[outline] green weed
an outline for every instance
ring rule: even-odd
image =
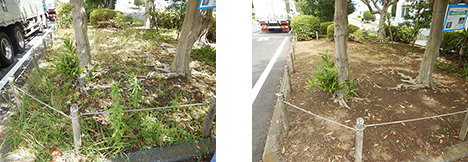
[[[336,67],[334,62],[330,60],[330,56],[328,54],[328,49],[327,49],[325,54],[321,53],[318,54],[321,55],[322,61],[326,64],[321,64],[317,66],[319,68],[316,72],[315,70],[316,75],[311,77],[313,78],[311,79],[307,78],[310,85],[306,85],[305,87],[316,86],[320,87],[325,91],[331,93],[335,91],[337,89],[339,89],[343,87],[343,82],[336,81],[336,80],[338,76]],[[322,67],[323,69],[320,68]]]

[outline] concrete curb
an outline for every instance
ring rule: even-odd
[[[282,122],[280,116],[280,112],[278,106],[278,102],[276,102],[275,109],[271,120],[269,132],[268,133],[266,142],[263,155],[262,158],[263,162],[280,162],[285,161],[284,159],[281,155],[277,153],[278,149],[277,142],[277,137],[280,133],[281,125]]]
[[[122,156],[117,156],[109,158],[106,162],[119,162],[132,161],[151,162],[160,161],[158,162],[173,161],[181,161],[186,160],[199,155],[206,153],[207,151],[210,153],[214,153],[216,149],[216,138],[208,138],[201,141],[194,143],[189,143],[189,142],[177,145],[149,149],[145,151],[141,151],[130,153]]]

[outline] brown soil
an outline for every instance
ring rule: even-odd
[[[351,109],[340,108],[338,103],[333,103],[329,94],[317,87],[303,88],[310,83],[306,80],[314,75],[318,65],[323,63],[318,53],[325,53],[325,48],[331,49],[328,53],[335,61],[335,42],[328,39],[322,39],[318,41],[309,41],[297,42],[296,47],[295,72],[291,74],[292,91],[286,100],[303,109],[348,126],[354,128],[358,117],[363,117],[367,125],[371,124],[389,122],[430,116],[466,110],[468,87],[464,80],[459,78],[454,74],[445,73],[436,68],[433,77],[436,81],[451,88],[409,90],[387,90],[401,83],[401,78],[393,69],[408,76],[417,77],[424,49],[418,46],[414,55],[410,55],[411,45],[395,43],[393,49],[391,44],[370,42],[364,43],[348,42],[348,51],[350,66],[350,79],[357,78],[359,83],[355,85],[357,93],[361,99],[366,97],[369,101],[347,102]],[[465,113],[451,116],[399,124],[369,127],[364,130],[363,161],[392,161],[415,160],[420,156],[433,157],[441,155],[445,147],[462,142],[458,137]],[[354,161],[355,151],[355,131],[330,123],[298,110],[287,106],[289,120],[291,128],[287,133],[282,129],[279,137],[279,153],[288,161]]]

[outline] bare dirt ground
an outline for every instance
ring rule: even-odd
[[[331,49],[328,53],[335,61],[335,42],[324,38],[317,41],[309,41],[297,42],[296,47],[295,72],[291,74],[292,91],[286,100],[291,103],[306,110],[348,126],[354,128],[358,117],[364,117],[366,125],[425,117],[467,110],[468,95],[466,80],[460,78],[453,74],[446,73],[435,68],[433,78],[438,82],[450,87],[437,90],[428,89],[412,90],[387,90],[403,82],[397,72],[416,78],[418,74],[420,65],[424,51],[423,47],[417,47],[414,56],[410,54],[411,49],[410,45],[395,43],[393,48],[391,44],[370,42],[362,43],[349,41],[348,48],[350,67],[350,79],[358,78],[358,82],[355,86],[359,97],[368,99],[369,101],[347,102],[351,109],[340,108],[338,103],[333,103],[329,95],[319,87],[312,87],[304,88],[308,83],[307,78],[311,78],[315,73],[318,64],[323,64],[318,53],[325,53],[326,48]],[[465,113],[451,116],[399,124],[369,127],[364,130],[363,161],[396,161],[415,160],[420,156],[433,157],[441,155],[445,147],[462,142],[458,137]],[[355,151],[355,131],[327,122],[286,105],[291,129],[286,133],[283,129],[279,137],[279,153],[288,161],[354,161]]]

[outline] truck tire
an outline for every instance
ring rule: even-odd
[[[16,25],[11,28],[9,35],[12,45],[13,45],[15,54],[21,53],[25,48],[25,42],[24,35],[22,30],[18,25],[17,27]]]
[[[7,67],[12,64],[14,52],[12,44],[7,34],[0,32],[0,61],[1,67]]]

